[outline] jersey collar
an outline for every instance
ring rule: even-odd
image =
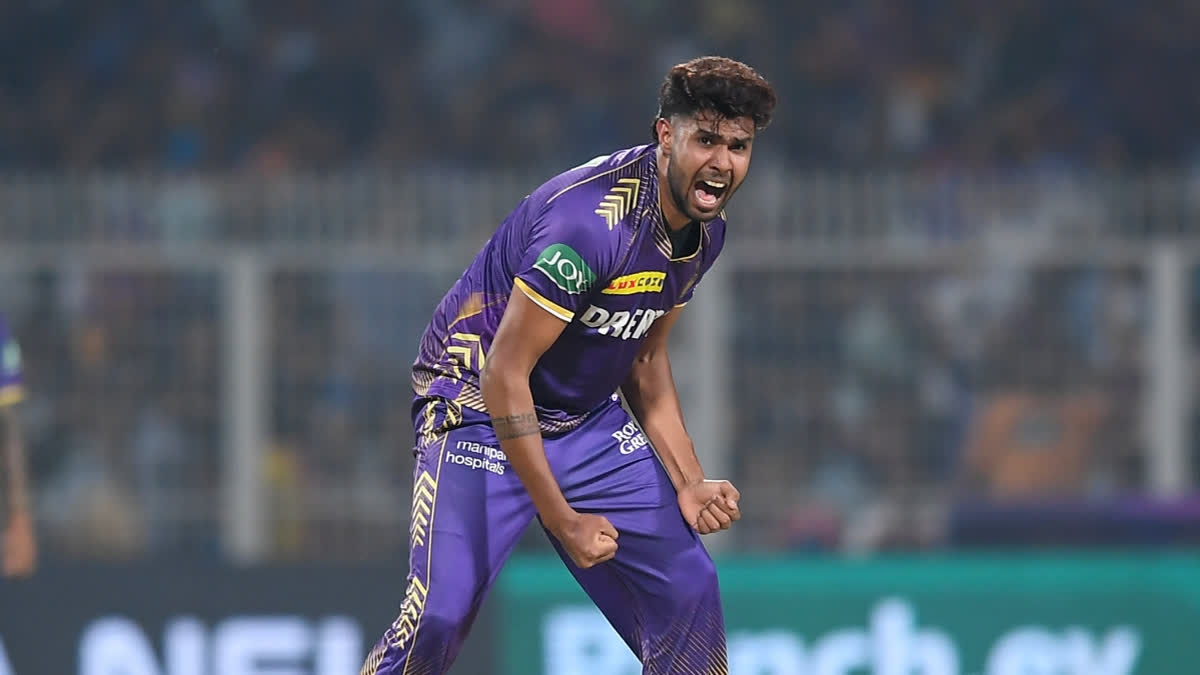
[[[643,218],[649,217],[656,247],[670,262],[680,262],[692,260],[699,255],[709,237],[708,222],[700,222],[701,231],[695,250],[687,255],[679,257],[672,257],[673,250],[666,221],[659,198],[657,155],[657,145],[652,145],[648,154],[648,161],[644,164],[642,180],[650,189],[644,192]]]

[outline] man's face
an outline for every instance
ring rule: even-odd
[[[668,157],[667,178],[675,206],[691,220],[708,221],[716,218],[746,177],[750,161],[754,129],[753,121],[747,117],[726,119],[712,112],[702,112],[690,117],[678,117],[671,121],[660,120],[658,124],[660,143],[664,153]]]

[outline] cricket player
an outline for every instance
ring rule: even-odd
[[[432,675],[448,671],[486,595],[524,529],[536,516],[573,575],[644,665],[644,674],[727,674],[724,622],[715,567],[697,535],[723,530],[739,517],[739,492],[726,480],[707,480],[685,428],[667,354],[669,332],[723,247],[726,229],[724,207],[746,177],[756,134],[770,124],[776,98],[772,85],[748,66],[726,58],[704,57],[672,67],[662,84],[651,144],[620,150],[558,175],[526,197],[503,222],[440,303],[422,339],[413,371],[416,438],[409,576],[399,615],[368,656],[361,675]],[[636,422],[619,403],[622,393]]]
[[[24,444],[15,406],[23,397],[21,360],[19,348],[4,318],[0,314],[0,459],[3,463],[4,487],[4,521],[3,539],[0,545],[3,555],[2,573],[7,577],[23,577],[33,573],[36,559],[36,549],[33,525],[29,509]]]

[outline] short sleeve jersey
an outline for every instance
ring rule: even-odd
[[[556,434],[575,428],[619,389],[653,324],[674,308],[688,303],[700,279],[715,261],[724,243],[725,216],[703,223],[695,249],[674,256],[658,200],[656,147],[649,145],[626,149],[595,160],[556,176],[525,198],[501,224],[439,304],[423,337],[412,373],[417,395],[442,397],[486,413],[479,387],[479,374],[514,286],[543,309],[568,324],[561,335],[542,357],[531,374],[531,390],[544,434]]]

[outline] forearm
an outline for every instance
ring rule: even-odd
[[[653,357],[639,358],[622,388],[623,394],[633,414],[640,424],[660,457],[669,476],[676,489],[704,479],[704,473],[684,424],[682,411],[668,358],[664,352]]]
[[[7,479],[5,487],[8,514],[23,513],[28,507],[27,482],[27,472],[24,459],[24,443],[19,424],[14,409],[10,406],[0,408],[0,454],[3,458],[4,474]]]
[[[563,495],[546,457],[527,377],[513,373],[497,372],[485,369],[481,379],[482,396],[490,414],[497,438],[511,466],[525,487],[545,525],[553,531],[557,525],[574,513]]]

